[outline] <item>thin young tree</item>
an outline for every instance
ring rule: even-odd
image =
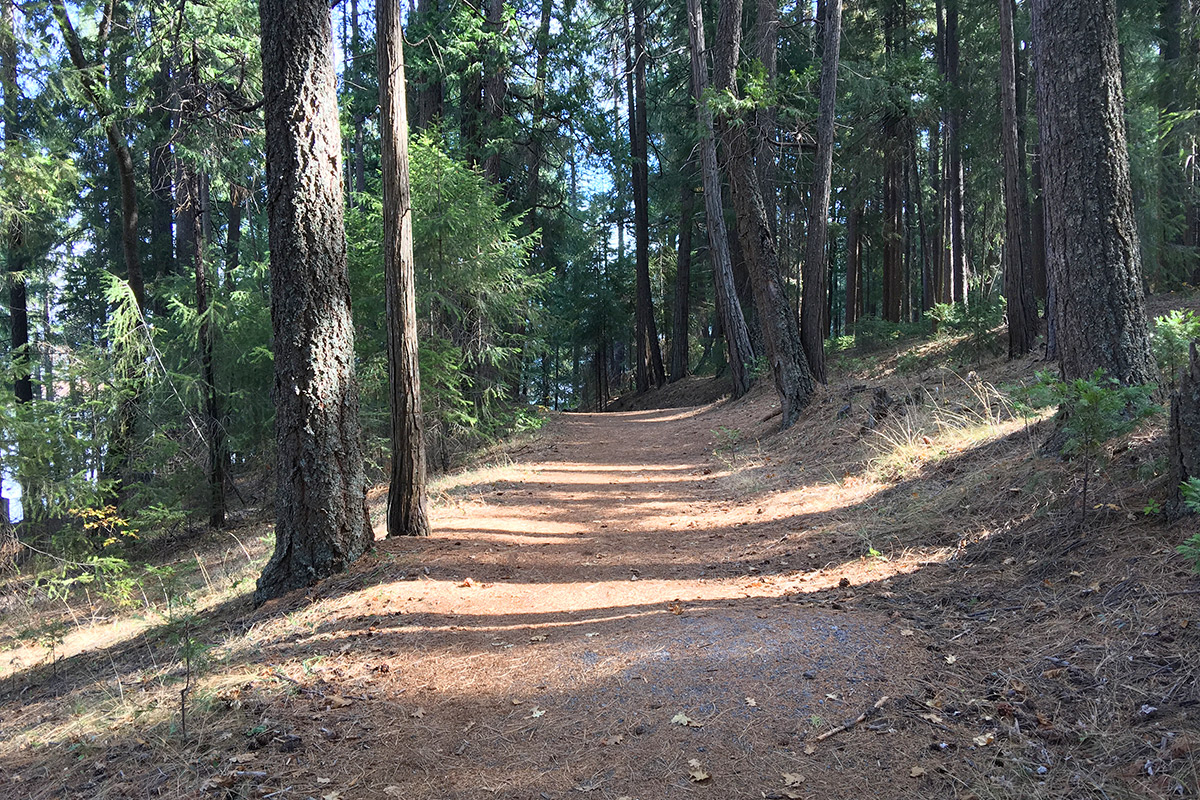
[[[1158,372],[1151,354],[1127,152],[1120,54],[1118,49],[1116,0],[1033,0],[1032,25],[1037,77],[1037,101],[1043,172],[1048,269],[1053,318],[1057,333],[1057,350],[1063,374],[1068,379],[1086,377],[1099,367],[1126,385],[1155,383]]]
[[[411,196],[409,179],[408,134],[402,30],[398,0],[376,0],[377,55],[379,79],[384,228],[384,272],[386,305],[392,462],[387,515],[387,535],[429,536],[430,530],[427,512],[426,460],[418,358]]]
[[[30,403],[34,397],[31,377],[32,358],[30,353],[26,271],[29,263],[25,242],[25,225],[20,210],[6,209],[1,219],[5,225],[4,244],[9,293],[10,339],[13,364],[14,395],[18,404]],[[19,83],[17,40],[12,0],[0,0],[0,85],[3,89],[4,99],[3,107],[4,149],[8,158],[15,158],[23,135],[21,123],[21,95]]]
[[[1019,358],[1033,349],[1038,333],[1038,318],[1030,254],[1028,197],[1021,176],[1023,169],[1019,148],[1016,56],[1013,23],[1015,0],[1000,0],[1000,87],[1002,114],[1002,140],[1006,221],[1006,235],[1004,251],[1005,287],[1007,306],[1009,358]]]
[[[362,554],[372,539],[366,506],[341,181],[342,160],[330,10],[327,0],[260,0],[260,11],[266,134],[266,151],[277,440],[276,547],[258,582],[255,598],[259,603],[342,570]]]
[[[688,0],[688,15],[691,67],[691,83],[700,134],[699,148],[709,247],[709,259],[712,267],[717,311],[728,349],[728,357],[733,379],[733,393],[736,398],[744,395],[750,388],[749,365],[755,357],[742,307],[738,299],[729,247],[730,238],[725,222],[712,111],[708,103],[708,76],[706,63],[704,27],[700,0]]]
[[[825,11],[819,109],[817,125],[817,148],[808,223],[805,260],[803,264],[803,287],[801,317],[801,339],[810,368],[818,381],[825,383],[824,343],[828,328],[826,317],[828,287],[825,250],[826,246],[834,138],[836,92],[842,11],[841,0],[826,0]]]

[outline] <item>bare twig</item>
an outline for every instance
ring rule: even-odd
[[[816,737],[815,741],[823,741],[839,733],[843,732],[852,728],[864,721],[875,712],[890,700],[890,697],[885,695],[880,698],[872,707],[866,710],[856,718],[850,722],[832,729],[823,733]]]

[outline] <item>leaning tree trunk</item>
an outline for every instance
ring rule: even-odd
[[[392,465],[388,498],[387,535],[429,536],[430,530],[427,511],[426,464],[419,373],[412,229],[412,208],[409,179],[408,133],[402,33],[398,4],[393,0],[376,0],[379,85],[380,90],[384,231],[384,275],[386,290]]]
[[[1000,88],[1002,112],[1002,140],[1006,218],[1006,238],[1004,247],[1009,349],[1009,358],[1018,358],[1033,350],[1038,334],[1038,317],[1030,255],[1028,200],[1021,177],[1023,167],[1020,155],[1018,128],[1017,80],[1013,22],[1015,0],[1000,0]]]
[[[329,4],[324,0],[260,0],[265,118],[275,377],[277,467],[275,551],[260,577],[255,597],[259,603],[342,570],[361,555],[373,540],[367,514],[356,379],[341,184],[341,148]]]
[[[1034,0],[1032,7],[1045,203],[1048,272],[1057,333],[1057,350],[1064,378],[1084,378],[1099,368],[1126,385],[1156,383],[1158,376],[1151,353],[1142,287],[1139,248],[1132,201],[1118,45],[1116,0]]]
[[[779,267],[775,238],[771,230],[753,161],[753,147],[743,122],[722,113],[719,124],[740,241],[746,258],[768,358],[781,404],[781,426],[785,429],[791,426],[811,400],[816,386],[803,352],[796,317],[786,295]],[[714,83],[717,89],[736,95],[736,73],[741,34],[742,0],[725,0],[721,3],[717,37],[719,44],[715,56]]]
[[[828,292],[825,250],[827,237],[835,121],[835,107],[841,24],[841,0],[828,0],[825,5],[825,12],[819,110],[817,125],[817,147],[807,233],[806,252],[803,268],[803,288],[801,318],[801,336],[804,350],[814,377],[822,383],[826,381],[824,343],[827,332],[823,317]]]
[[[700,156],[709,247],[709,259],[712,267],[717,310],[727,346],[733,381],[733,393],[736,398],[744,395],[750,388],[748,365],[755,359],[742,307],[738,299],[729,248],[729,237],[725,222],[720,175],[718,168],[712,111],[705,97],[708,86],[704,30],[700,0],[688,0],[689,37],[692,75],[691,80],[693,100],[696,104],[698,126],[700,133]]]

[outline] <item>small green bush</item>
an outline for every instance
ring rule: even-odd
[[[1125,386],[1098,369],[1087,378],[1064,380],[1049,372],[1038,372],[1038,382],[1018,394],[1019,401],[1035,408],[1057,405],[1059,410],[1056,418],[1059,430],[1066,437],[1061,451],[1064,456],[1080,458],[1083,476],[1081,524],[1086,515],[1088,484],[1092,465],[1103,453],[1103,446],[1108,440],[1131,430],[1142,421],[1160,412],[1162,408],[1153,402],[1152,396],[1155,386]]]
[[[1180,373],[1188,364],[1190,343],[1196,339],[1200,339],[1200,319],[1190,310],[1175,310],[1154,319],[1152,330],[1152,349],[1159,367],[1171,390],[1176,389]]]
[[[929,314],[943,330],[966,336],[965,347],[977,355],[985,350],[994,354],[999,352],[999,340],[995,333],[996,328],[1002,323],[1006,307],[1005,298],[976,290],[970,292],[967,303],[935,304]]]
[[[1200,478],[1192,477],[1180,485],[1180,489],[1185,507],[1194,513],[1200,513]],[[1182,555],[1191,562],[1195,572],[1200,573],[1200,534],[1195,534],[1176,548],[1178,553]]]

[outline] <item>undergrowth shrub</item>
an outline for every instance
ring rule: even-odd
[[[972,290],[968,296],[968,302],[944,303],[935,304],[929,315],[937,321],[940,330],[965,335],[963,347],[972,354],[979,354],[987,351],[994,355],[1000,352],[999,339],[994,331],[1002,323],[1007,303],[1003,297],[978,290]]]
[[[1188,510],[1194,513],[1200,513],[1200,478],[1192,477],[1180,485],[1180,490],[1182,494],[1184,503]],[[1200,573],[1200,534],[1194,534],[1182,544],[1177,547],[1177,552],[1190,561],[1195,572]]]
[[[1190,343],[1196,339],[1200,339],[1200,319],[1190,310],[1173,310],[1167,314],[1155,318],[1152,325],[1152,350],[1161,371],[1172,391],[1177,388],[1180,373],[1188,364]]]
[[[1033,408],[1058,407],[1056,418],[1057,428],[1064,438],[1060,452],[1065,456],[1079,459],[1083,476],[1080,516],[1080,524],[1086,519],[1088,486],[1093,464],[1103,456],[1105,443],[1114,437],[1129,432],[1141,422],[1163,410],[1152,400],[1155,387],[1147,385],[1125,386],[1099,368],[1087,378],[1064,380],[1047,371],[1037,372],[1037,382],[1019,393],[1022,402]]]

